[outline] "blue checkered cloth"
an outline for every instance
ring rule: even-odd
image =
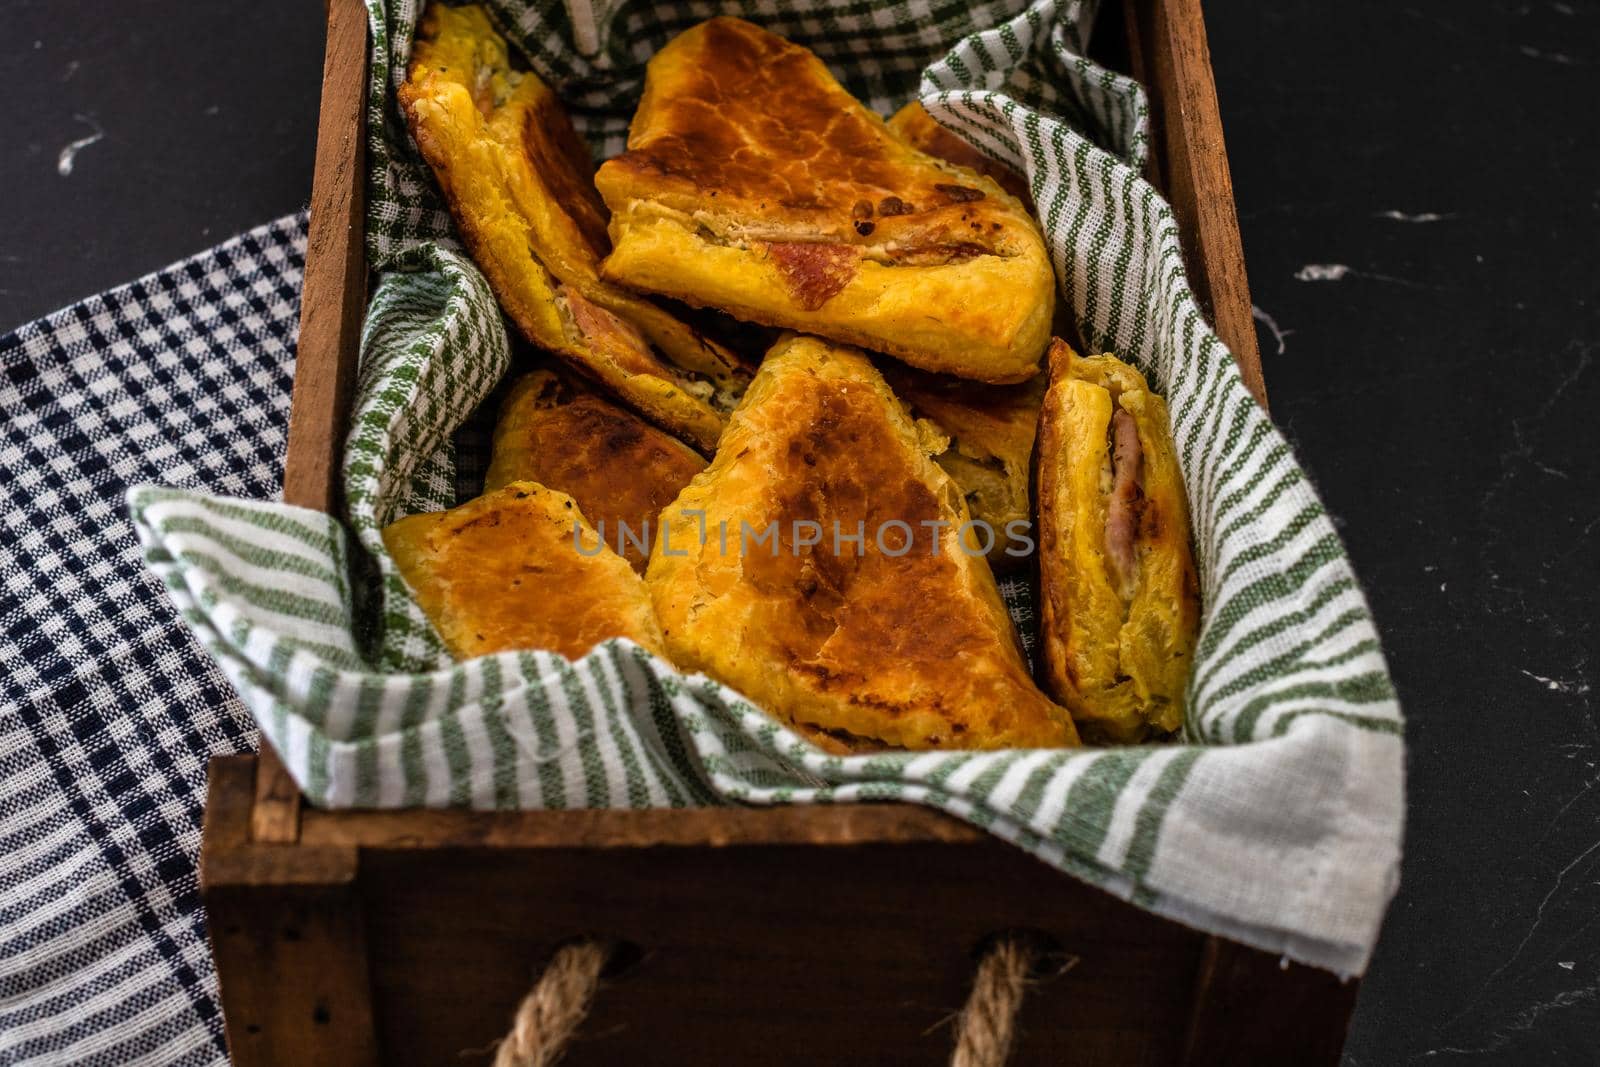
[[[207,1064],[227,1062],[216,980],[207,942],[196,871],[207,759],[255,747],[256,728],[216,666],[190,635],[142,560],[122,499],[128,485],[151,482],[266,500],[280,491],[306,230],[303,214],[261,227],[194,258],[31,323],[0,340],[0,807],[0,1064]]]

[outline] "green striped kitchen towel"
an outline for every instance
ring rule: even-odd
[[[1066,300],[1085,340],[1137,362],[1168,397],[1192,512],[1205,611],[1182,744],[1097,750],[826,756],[712,679],[683,675],[626,641],[609,642],[576,663],[543,652],[506,653],[453,664],[386,555],[378,531],[400,515],[454,505],[473,456],[454,442],[510,364],[506,328],[483,278],[453,238],[449,218],[390,101],[405,68],[419,4],[370,0],[372,38],[368,247],[378,281],[364,330],[361,372],[345,462],[346,522],[303,509],[141,487],[129,499],[150,563],[314,803],[331,806],[612,807],[905,799],[941,808],[1009,840],[1051,864],[1165,916],[1343,973],[1363,971],[1397,880],[1403,812],[1402,721],[1372,620],[1335,531],[1287,443],[1244,389],[1232,358],[1206,324],[1185,281],[1173,214],[1140,173],[1148,122],[1139,86],[1084,59],[1093,6],[1068,0],[862,3],[839,0],[498,2],[493,12],[539,74],[559,89],[599,153],[617,151],[649,56],[675,33],[714,13],[738,13],[813,47],[857,94],[883,112],[916,94],[942,123],[1029,177]]]

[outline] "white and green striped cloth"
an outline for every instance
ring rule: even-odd
[[[1284,439],[1246,392],[1231,357],[1204,321],[1185,280],[1172,212],[1140,175],[1148,123],[1141,89],[1083,59],[1093,5],[1059,0],[864,4],[839,0],[498,2],[494,13],[603,154],[618,150],[647,58],[676,32],[714,13],[738,13],[813,47],[860,97],[885,112],[917,94],[940,121],[1030,178],[1065,298],[1090,345],[1135,361],[1168,396],[1194,522],[1205,611],[1183,743],[1118,749],[829,756],[815,749],[722,684],[677,672],[626,641],[608,642],[577,663],[534,651],[453,663],[384,552],[378,530],[400,515],[452,506],[475,458],[456,441],[511,362],[505,325],[483,278],[452,237],[448,217],[389,100],[403,74],[420,5],[373,0],[368,249],[379,279],[364,333],[361,375],[345,462],[348,514],[341,519],[278,504],[229,500],[146,486],[129,497],[150,563],[314,803],[330,806],[615,807],[905,800],[936,806],[1018,844],[1047,862],[1156,912],[1312,964],[1354,974],[1364,970],[1397,878],[1404,804],[1402,722],[1373,622],[1333,526]],[[1030,605],[1009,590],[1024,621]]]

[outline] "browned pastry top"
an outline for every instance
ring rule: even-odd
[[[922,152],[971,169],[995,179],[1004,189],[1031,207],[1031,194],[1026,180],[1014,170],[992,159],[935,120],[918,100],[913,100],[894,114],[887,124],[894,133]]]
[[[642,572],[648,559],[648,543],[658,531],[659,514],[706,464],[706,460],[679,441],[579,385],[565,383],[550,371],[538,371],[519,380],[504,404],[495,433],[493,456],[486,478],[486,490],[493,490],[516,481],[531,480],[574,497],[585,518],[603,532],[605,543],[620,550],[636,571]],[[631,536],[623,536],[618,523],[626,523]]]
[[[626,637],[655,652],[663,645],[644,584],[620,557],[596,544],[596,534],[567,495],[527,481],[514,483],[450,510],[409,516],[384,528],[383,540],[420,605],[455,658],[465,659],[501,651],[543,649],[576,659],[607,638]]]
[[[593,184],[594,164],[588,148],[576,132],[558,98],[551,92],[537,97],[522,119],[521,143],[529,166],[549,187],[552,199],[571,219],[598,260],[610,251],[610,242],[607,232],[608,211]]]
[[[713,462],[665,512],[671,541],[656,544],[647,577],[669,649],[681,667],[706,670],[802,730],[820,731],[852,747],[963,748],[1058,746],[1077,742],[1068,718],[1033,684],[986,560],[963,550],[959,530],[968,517],[958,487],[926,456],[919,434],[879,375],[859,352],[793,336],[774,347],[733,419]],[[770,541],[749,539],[766,530]]]
[[[627,151],[602,167],[602,183],[646,185],[652,197],[679,210],[751,215],[798,238],[874,244],[896,237],[917,239],[911,253],[950,258],[999,251],[1005,236],[1002,220],[1022,214],[1020,207],[995,194],[996,187],[972,174],[935,161],[894,136],[880,118],[856,101],[809,50],[736,18],[714,18],[680,35],[652,60],[650,81],[633,124]]]
[[[884,398],[871,384],[839,379],[827,390],[792,390],[786,398],[784,421],[801,429],[768,459],[773,479],[765,518],[776,521],[781,535],[777,555],[755,550],[744,558],[744,577],[759,593],[779,598],[791,610],[770,616],[767,637],[786,655],[791,671],[809,675],[817,688],[847,694],[894,716],[902,701],[875,692],[871,684],[889,670],[912,668],[935,677],[970,654],[993,655],[1001,640],[993,618],[979,612],[939,610],[964,583],[963,569],[973,565],[952,554],[948,543],[936,547],[928,524],[950,520],[952,511],[906,459],[906,445],[883,415]],[[795,520],[818,521],[827,536],[817,549],[796,547],[793,535]],[[835,554],[830,543],[835,523],[848,534],[863,525],[868,532],[860,557],[849,548]],[[910,527],[911,548],[895,557],[877,546],[879,530],[890,553],[899,551],[905,530],[886,525],[898,521]],[[916,703],[961,692],[953,683],[941,692],[917,692]],[[959,723],[963,709],[952,706],[940,709]]]

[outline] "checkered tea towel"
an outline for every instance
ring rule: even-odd
[[[1362,971],[1396,882],[1403,809],[1401,717],[1372,621],[1335,531],[1287,444],[1244,388],[1231,357],[1206,324],[1184,280],[1176,225],[1166,203],[1139,177],[1148,118],[1138,86],[1083,59],[1090,5],[1061,1],[870,5],[820,0],[704,3],[495,4],[493,11],[539,74],[560,91],[599,152],[615,150],[638,95],[644,61],[676,32],[715,12],[738,12],[814,48],[858,95],[883,112],[915,93],[939,120],[1029,177],[1066,302],[1092,349],[1116,351],[1145,369],[1168,399],[1193,517],[1204,610],[1183,743],[1118,749],[825,755],[735,693],[705,676],[686,676],[625,641],[610,641],[576,663],[542,652],[506,653],[454,664],[385,553],[379,530],[400,515],[453,505],[476,457],[456,439],[509,365],[505,324],[481,275],[453,238],[448,217],[393,108],[391,90],[403,77],[419,5],[372,1],[368,248],[379,281],[368,314],[345,472],[347,523],[314,512],[145,486],[129,496],[148,562],[314,803],[330,806],[528,808],[908,800],[940,808],[1007,839],[1053,865],[1161,914],[1326,968]]]
[[[225,1062],[223,1034],[195,873],[208,756],[253,748],[256,731],[241,701],[161,592],[123,508],[128,485],[149,482],[267,500],[281,479],[305,234],[300,215],[252,231],[205,254],[27,325],[0,340],[0,853],[0,1064],[197,1065]]]

